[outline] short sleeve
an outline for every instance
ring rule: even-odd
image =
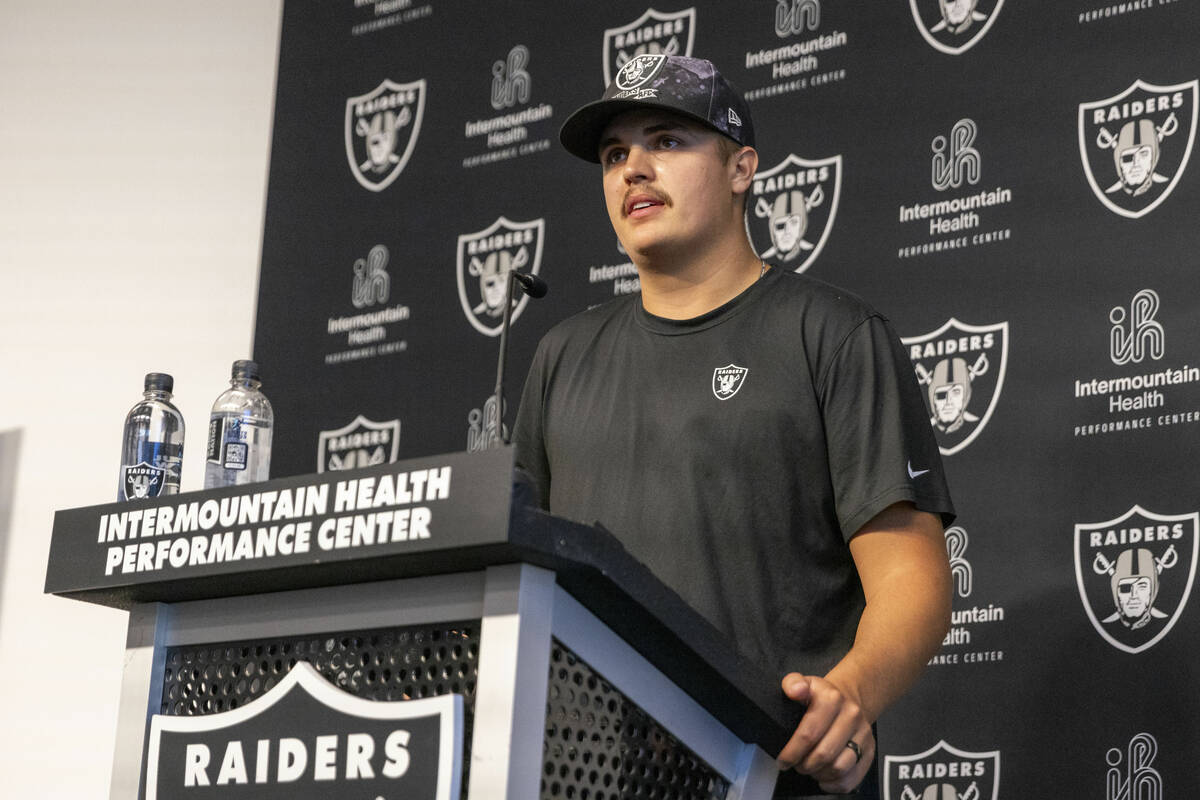
[[[910,501],[920,510],[940,515],[945,526],[951,524],[954,514],[940,455],[913,368],[891,326],[881,317],[873,314],[851,330],[838,346],[818,382],[837,514],[844,538],[848,540],[872,518],[892,503]]]

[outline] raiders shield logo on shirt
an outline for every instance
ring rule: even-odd
[[[1153,513],[1135,505],[1122,516],[1104,522],[1075,525],[1074,559],[1077,582],[1084,609],[1097,632],[1117,649],[1130,653],[1143,652],[1166,636],[1180,616],[1191,592],[1197,563],[1198,512],[1170,515]]]
[[[1138,79],[1124,91],[1107,99],[1080,103],[1078,115],[1079,148],[1085,174],[1096,197],[1113,212],[1129,218],[1141,218],[1164,202],[1178,183],[1188,162],[1193,145],[1197,119],[1197,92],[1200,79],[1171,86],[1157,86]]]

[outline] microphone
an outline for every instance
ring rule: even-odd
[[[514,291],[514,284],[519,284],[522,292],[532,298],[541,298],[548,293],[548,284],[533,273],[523,273],[513,269],[508,272],[502,322],[500,336],[500,350],[498,359],[496,383],[494,393],[496,403],[498,423],[497,427],[501,443],[507,445],[510,441],[510,435],[504,424],[505,411],[504,392],[504,375],[507,356],[509,330],[511,323],[512,298]]]
[[[540,298],[546,295],[548,291],[548,285],[539,277],[531,273],[523,273],[513,270],[510,274],[521,286],[525,294],[533,298]]]

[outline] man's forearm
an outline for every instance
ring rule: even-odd
[[[872,519],[851,541],[850,546],[863,583],[866,605],[852,649],[825,677],[857,699],[867,717],[872,721],[914,684],[930,657],[936,653],[950,624],[951,580],[940,521],[934,516],[917,511],[909,504],[896,504]]]

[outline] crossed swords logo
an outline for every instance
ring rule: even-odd
[[[1116,150],[1119,145],[1119,137],[1114,135],[1102,126],[1097,133],[1096,145],[1103,150]],[[1172,135],[1178,130],[1178,120],[1176,115],[1173,111],[1163,126],[1155,126],[1156,137],[1159,144],[1167,137]],[[1103,191],[1107,194],[1111,194],[1120,190],[1126,185],[1123,177]],[[1171,180],[1155,172],[1151,175],[1153,183],[1166,183]]]
[[[976,782],[972,782],[968,788],[961,795],[957,795],[958,800],[979,800],[980,796],[980,792]],[[909,785],[905,785],[901,796],[902,800],[923,800],[922,796],[917,794]],[[929,796],[928,789],[935,787],[932,785],[922,794]]]

